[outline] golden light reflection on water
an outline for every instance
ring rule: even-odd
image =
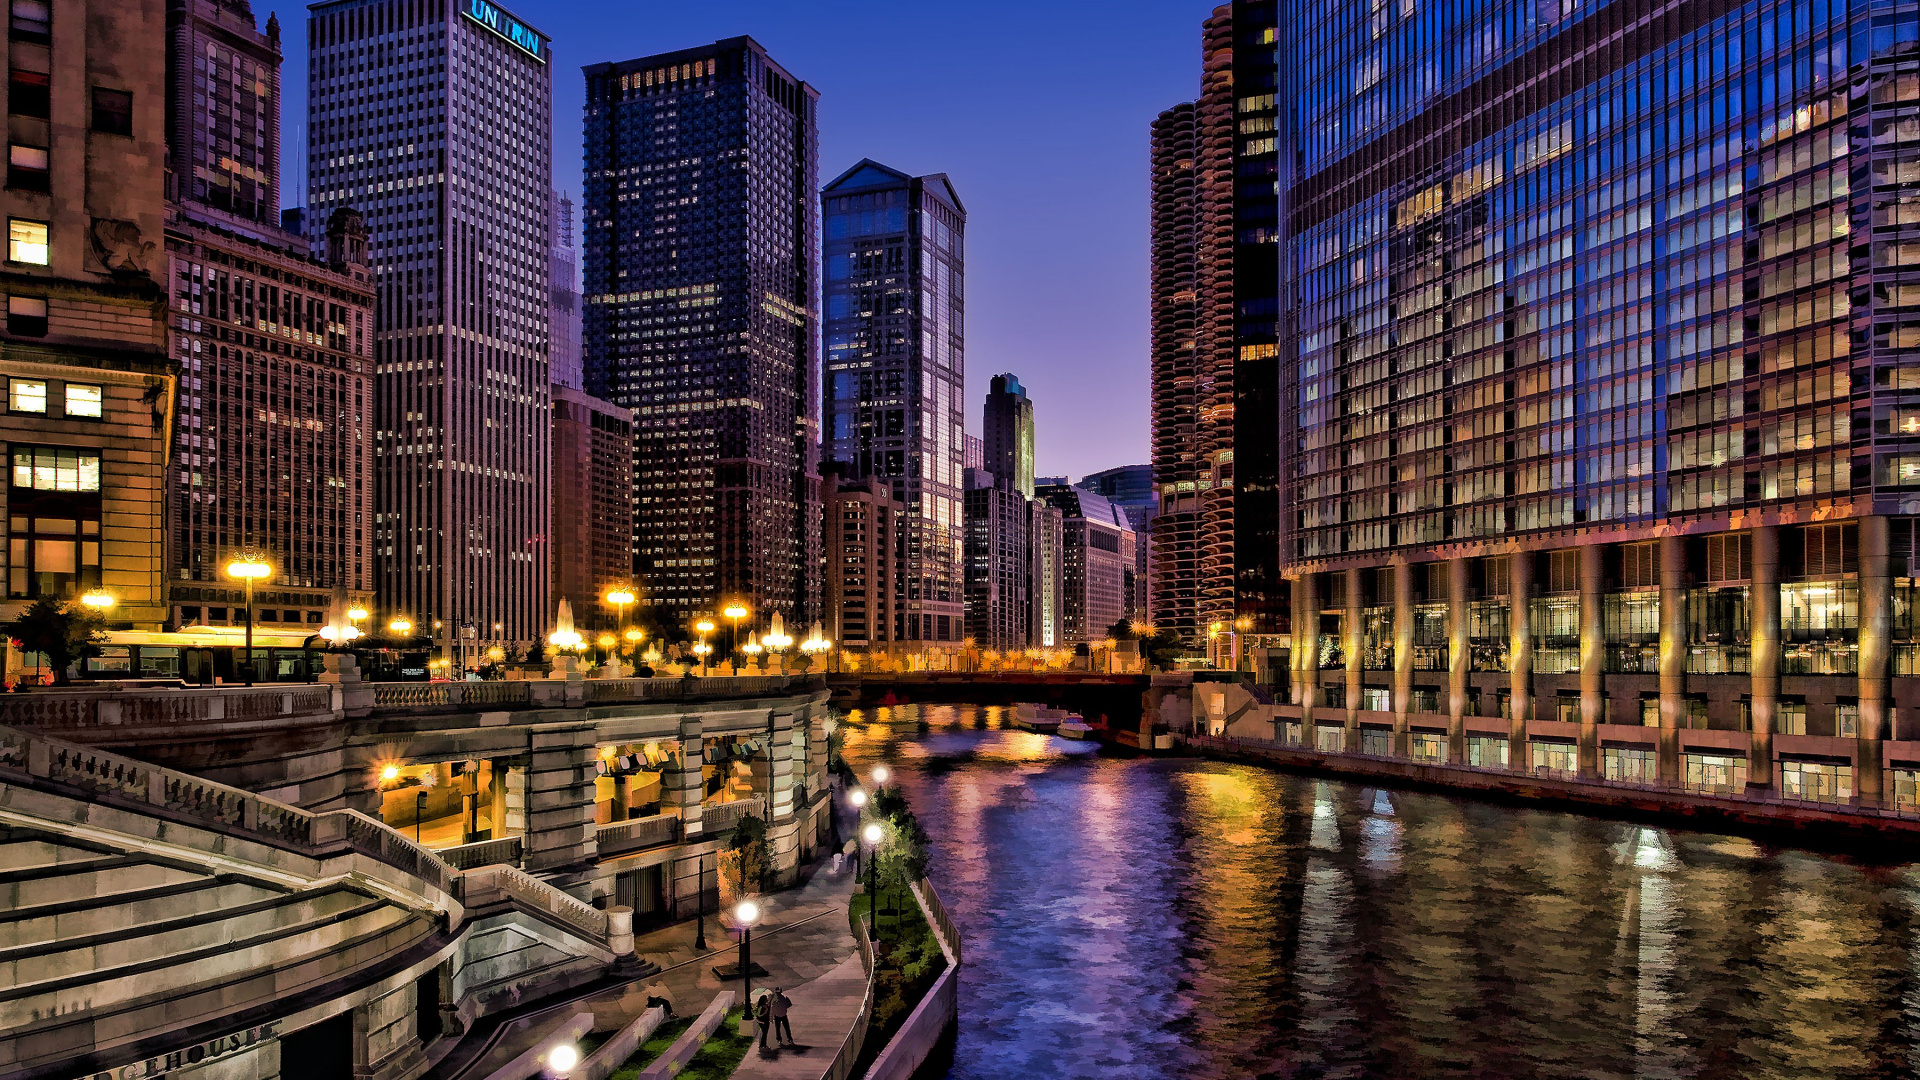
[[[1220,763],[1091,757],[1090,747],[1021,731],[980,710],[900,707],[850,724],[845,749],[856,767],[887,760],[935,839],[934,876],[968,939],[954,1077],[1500,1076],[1760,1078],[1915,1075],[1920,1043],[1920,870],[1874,867],[1749,841],[1305,779]]]

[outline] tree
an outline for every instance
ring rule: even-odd
[[[44,654],[54,674],[55,685],[69,685],[68,668],[78,660],[101,655],[100,645],[105,642],[103,617],[91,609],[45,597],[33,601],[14,621],[5,625],[5,630],[20,650]]]
[[[737,854],[740,888],[740,894],[744,895],[752,891],[767,892],[767,876],[770,865],[766,822],[761,816],[743,815],[735,826],[728,843],[728,849]]]

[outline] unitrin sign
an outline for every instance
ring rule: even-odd
[[[484,0],[464,0],[463,11],[466,16],[506,40],[542,63],[546,62],[543,36],[497,6]]]

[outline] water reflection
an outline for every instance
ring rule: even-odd
[[[1213,762],[1102,759],[1091,746],[1014,730],[999,709],[906,707],[851,716],[845,752],[856,765],[886,760],[934,837],[933,874],[968,939],[953,1078],[1078,1077],[1914,1077],[1920,1034],[1920,894],[1908,866],[1875,866],[1747,841],[1317,781]]]

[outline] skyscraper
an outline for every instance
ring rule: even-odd
[[[1099,494],[1066,485],[1048,485],[1037,489],[1037,496],[1061,515],[1060,574],[1062,602],[1059,609],[1058,644],[1076,644],[1104,639],[1116,622],[1138,619],[1135,538],[1124,514]]]
[[[774,610],[803,626],[820,612],[820,513],[815,335],[817,138],[815,90],[780,67],[750,37],[586,69],[585,346],[587,392],[635,411],[636,563],[642,601],[675,621],[716,612],[722,601],[742,599],[763,619]]]
[[[1034,406],[1017,377],[1010,372],[992,377],[983,415],[983,465],[1001,483],[1030,500],[1034,495],[1035,441],[1036,428]]]
[[[1138,619],[1151,620],[1154,607],[1154,592],[1152,524],[1158,508],[1158,498],[1150,464],[1122,466],[1086,475],[1075,486],[1100,494],[1124,514],[1135,536],[1135,589],[1133,601]]]
[[[1151,316],[1153,463],[1161,508],[1153,530],[1154,622],[1201,646],[1209,623],[1251,618],[1257,635],[1282,631],[1285,607],[1274,600],[1278,545],[1278,446],[1269,418],[1276,408],[1277,216],[1274,71],[1275,15],[1271,0],[1239,1],[1217,7],[1203,25],[1201,97],[1163,112],[1152,128]]]
[[[963,290],[965,210],[944,174],[916,177],[864,159],[823,189],[825,338],[824,457],[844,464],[851,478],[877,477],[890,485],[907,510],[903,526],[908,555],[902,572],[898,640],[912,648],[951,648],[965,636],[962,555],[964,416]]]
[[[1028,645],[1031,613],[1031,558],[1029,501],[1009,485],[983,469],[966,470],[964,566],[966,614],[964,635],[981,649],[1016,650]]]
[[[632,423],[628,411],[556,383],[552,391],[553,411],[553,586],[555,600],[568,599],[579,627],[611,628],[620,611],[601,602],[610,586],[630,584],[632,569]]]
[[[528,646],[544,639],[549,623],[549,433],[551,94],[548,39],[495,3],[429,4],[406,0],[330,0],[309,8],[308,235],[319,244],[336,209],[358,209],[367,225],[377,300],[374,549],[382,601],[423,628],[433,627],[441,644]]]
[[[549,323],[551,338],[549,369],[553,384],[577,390],[583,388],[581,299],[574,234],[574,203],[566,195],[557,192],[553,194],[549,272],[550,308]]]
[[[1344,729],[1328,741],[1392,747],[1398,754],[1714,790],[1884,802],[1916,772],[1886,759],[1887,740],[1920,734],[1891,708],[1896,672],[1920,652],[1920,625],[1908,616],[1920,486],[1919,261],[1903,179],[1914,175],[1912,37],[1878,21],[1877,8],[1776,0],[1735,8],[1684,4],[1658,9],[1617,1],[1477,9],[1377,8],[1370,19],[1330,20],[1289,1],[1282,50],[1285,275],[1281,444],[1286,453],[1285,572],[1295,580],[1295,696]],[[1391,707],[1393,726],[1368,740],[1361,717]],[[1344,693],[1318,685],[1330,658],[1344,668]]]
[[[174,0],[169,5],[169,211],[167,220],[169,349],[185,378],[169,476],[169,620],[179,626],[256,624],[256,631],[286,634],[273,643],[297,645],[333,616],[373,599],[373,292],[363,223],[357,210],[339,208],[323,226],[329,261],[312,259],[307,238],[283,232],[279,209],[280,43],[277,19],[260,32],[246,0]],[[251,550],[275,571],[254,593],[255,610],[244,608],[244,590],[223,573],[231,557]]]

